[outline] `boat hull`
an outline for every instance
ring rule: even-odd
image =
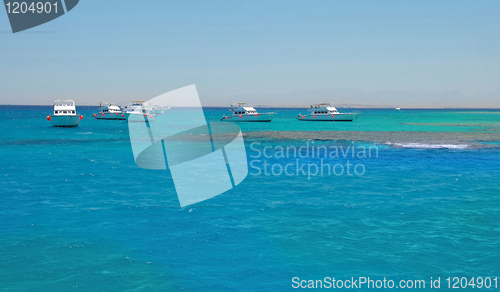
[[[346,113],[337,113],[339,114],[334,114],[332,115],[328,114],[322,115],[324,114],[308,115],[299,115],[296,120],[303,121],[322,121],[327,122],[325,121],[340,122],[350,122],[356,119],[356,114]]]
[[[96,119],[107,120],[127,120],[127,119],[130,114],[128,113],[118,113],[118,115],[115,113],[98,113],[100,114],[96,114],[95,117]]]
[[[224,117],[220,120],[222,121],[241,122],[271,122],[271,114],[259,114],[255,115],[251,114],[252,115],[248,115],[242,114],[244,115],[235,115]]]
[[[53,127],[77,127],[79,123],[80,119],[80,116],[76,115],[72,116],[52,116],[54,115],[50,116],[50,121]]]

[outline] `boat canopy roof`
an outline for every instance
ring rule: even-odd
[[[57,100],[55,101],[54,102],[54,109],[74,109],[75,107],[75,102],[72,100]]]
[[[241,102],[237,102],[239,103],[232,103],[231,105],[232,109],[237,108],[243,108],[244,110],[251,111],[255,111],[254,107],[248,106],[247,107],[247,103]]]
[[[231,103],[230,106],[233,107],[245,107],[243,106],[247,105],[247,103],[241,102],[237,102],[235,103]]]
[[[54,105],[63,106],[72,106],[74,105],[74,101],[72,100],[56,100],[55,102],[54,100]]]
[[[313,112],[320,110],[325,111],[325,110],[331,112],[338,112],[338,110],[334,107],[329,104],[331,103],[318,103],[316,104],[311,104],[309,109],[308,110],[308,111]]]
[[[107,102],[100,102],[100,105],[102,106],[106,106],[117,105],[115,103]]]
[[[130,107],[131,106],[144,106],[145,101],[141,100],[134,100],[136,101],[131,101]]]
[[[310,107],[313,108],[318,108],[331,107],[330,103],[317,103],[315,104],[311,104]]]
[[[119,110],[120,109],[119,106],[116,105],[116,104],[108,102],[100,102],[100,106],[103,107],[101,106],[108,107],[110,109],[115,109]]]

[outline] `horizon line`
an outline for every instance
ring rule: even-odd
[[[397,107],[384,105],[340,105],[333,107],[340,108],[350,108],[383,109],[394,109],[398,108],[403,109],[487,109],[500,110],[500,106],[401,106]],[[308,108],[308,105],[250,105],[251,107],[270,108]],[[0,106],[32,106],[49,107],[53,107],[53,105],[43,104],[0,104]],[[211,106],[202,106],[202,108],[231,108],[227,106],[209,105]],[[84,104],[82,105],[78,105],[76,106],[91,107],[100,107],[97,105],[92,105]],[[188,107],[182,107],[185,108],[190,108]]]

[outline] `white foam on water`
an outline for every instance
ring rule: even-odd
[[[410,148],[431,149],[465,149],[469,147],[469,145],[465,144],[433,144],[413,143],[388,143],[386,144],[397,146],[397,147]]]

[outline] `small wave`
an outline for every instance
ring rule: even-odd
[[[412,143],[386,143],[397,147],[408,148],[432,149],[465,149],[469,147],[469,145],[463,144],[432,144]]]

